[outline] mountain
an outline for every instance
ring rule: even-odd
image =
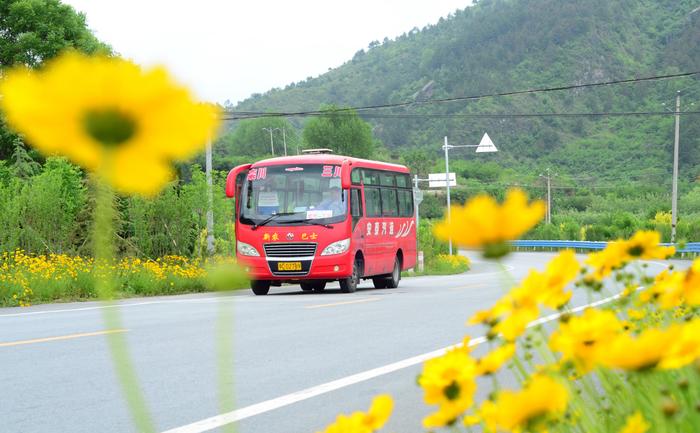
[[[320,105],[365,106],[415,101],[414,105],[398,108],[362,111],[361,115],[373,125],[374,134],[396,158],[410,149],[425,149],[431,159],[440,159],[443,136],[448,136],[451,144],[476,144],[487,131],[501,152],[476,156],[467,149],[451,152],[451,158],[493,163],[514,173],[529,174],[528,180],[547,166],[569,177],[615,181],[640,180],[651,184],[670,183],[673,142],[673,116],[610,116],[601,113],[622,112],[660,112],[673,107],[677,90],[683,90],[683,112],[688,110],[692,101],[700,101],[700,83],[696,77],[523,95],[441,103],[424,103],[428,100],[653,76],[700,70],[700,0],[483,0],[420,30],[415,29],[392,40],[375,41],[344,64],[320,76],[255,95],[233,107],[233,111],[292,112],[318,109]],[[681,118],[681,173],[688,182],[700,175],[700,126],[696,114]],[[494,113],[520,114],[543,113],[594,113],[598,115],[570,117],[514,117],[486,118],[469,116]],[[294,118],[296,125],[303,125],[304,118]]]

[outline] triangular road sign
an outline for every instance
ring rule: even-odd
[[[490,138],[487,133],[485,133],[476,149],[476,153],[489,152],[497,152],[498,150],[495,145]]]

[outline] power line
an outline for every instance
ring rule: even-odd
[[[676,113],[669,111],[646,111],[642,112],[586,112],[564,113],[557,112],[547,113],[476,113],[454,114],[426,113],[404,113],[400,114],[386,113],[364,113],[360,116],[364,118],[379,119],[402,119],[437,118],[523,118],[560,117],[620,117],[643,116],[672,116]],[[273,115],[267,114],[263,116],[253,115],[244,119],[249,119],[261,117],[304,117],[328,115],[330,113],[316,112],[303,114],[295,113],[277,113]],[[700,114],[700,111],[686,111],[679,114],[683,116]],[[224,117],[223,120],[238,120],[244,118],[234,117]],[[336,113],[342,115],[351,115],[351,113]]]
[[[579,84],[511,91],[477,95],[415,101],[409,101],[398,103],[342,108],[333,111],[333,115],[346,112],[393,108],[461,101],[468,101],[499,97],[552,92],[614,85],[682,78],[700,74],[700,70],[675,74],[660,75],[648,77],[623,79],[610,81]],[[307,116],[326,115],[330,112],[317,110],[286,112],[273,112],[269,113],[248,111],[238,112],[226,112],[225,120],[233,120],[263,117],[284,117]],[[550,115],[543,113],[538,113],[542,115]]]

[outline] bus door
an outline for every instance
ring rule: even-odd
[[[351,230],[352,236],[351,245],[353,245],[353,251],[355,252],[359,250],[366,254],[365,249],[365,236],[366,234],[362,226],[362,222],[364,219],[364,211],[361,188],[355,187],[349,189],[351,221]],[[365,260],[365,269],[367,265],[367,260]]]

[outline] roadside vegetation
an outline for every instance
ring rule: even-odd
[[[476,313],[467,321],[471,325],[482,325],[486,338],[487,353],[477,356],[472,352],[479,342],[467,337],[442,355],[426,361],[417,379],[424,401],[434,411],[423,419],[423,428],[429,431],[511,433],[632,433],[693,431],[700,423],[698,404],[700,398],[700,260],[696,260],[688,270],[675,270],[671,264],[657,276],[650,274],[643,262],[647,260],[664,260],[673,255],[675,247],[660,246],[660,233],[653,231],[638,231],[627,239],[610,243],[604,250],[590,254],[581,262],[572,251],[562,251],[542,269],[532,269],[522,281],[513,283],[491,308]],[[544,202],[530,202],[521,190],[510,191],[501,206],[487,194],[476,197],[454,211],[451,224],[444,220],[435,227],[435,235],[442,240],[450,235],[457,244],[482,250],[484,259],[497,262],[509,253],[508,242],[521,236],[537,224],[544,214]],[[394,403],[390,395],[378,395],[368,411],[339,416],[324,432],[370,433],[380,430],[390,417]],[[574,292],[585,293],[589,304],[586,308],[575,308],[571,302]],[[475,230],[464,230],[465,225],[472,226]]]
[[[445,240],[436,238],[433,232],[434,224],[431,220],[421,220],[417,235],[418,237],[418,249],[423,252],[424,258],[424,268],[423,273],[415,270],[417,275],[444,275],[462,273],[470,269],[470,262],[467,257],[457,254],[449,255],[449,249],[448,244]]]

